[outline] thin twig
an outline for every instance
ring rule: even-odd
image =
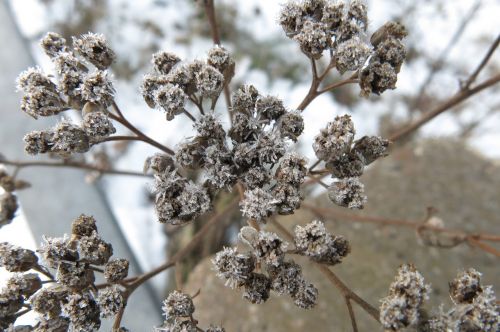
[[[151,177],[151,175],[140,172],[111,169],[99,167],[89,164],[70,161],[55,162],[47,161],[14,161],[2,159],[0,160],[0,164],[11,165],[19,168],[20,169],[27,167],[43,167],[66,168],[73,168],[91,171],[96,171],[100,173],[112,175],[139,176],[142,177]]]
[[[353,332],[358,332],[358,330],[355,316],[353,308],[349,298],[348,297],[344,297],[348,310],[350,319],[351,321]]]
[[[470,76],[467,81],[463,84],[463,89],[467,89],[473,84],[477,77],[484,67],[488,62],[500,43],[500,34],[499,34],[491,46],[479,65],[476,69]]]

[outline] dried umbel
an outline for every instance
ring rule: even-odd
[[[425,284],[424,279],[412,264],[404,264],[398,269],[398,273],[394,281],[390,284],[389,294],[386,298],[382,299],[382,303],[380,309],[380,320],[384,328],[391,331],[398,331],[403,328],[410,326],[414,326],[420,321],[420,311],[423,303],[428,297],[429,289],[429,285]]]

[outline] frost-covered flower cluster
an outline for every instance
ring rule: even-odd
[[[210,209],[213,197],[221,189],[230,189],[238,183],[244,186],[245,192],[241,205],[243,215],[262,223],[274,213],[289,214],[299,207],[302,199],[300,188],[307,174],[306,160],[295,153],[287,153],[288,142],[295,141],[303,130],[303,119],[299,112],[287,110],[279,98],[272,96],[263,96],[252,85],[244,85],[232,95],[232,126],[226,131],[213,109],[204,112],[202,107],[193,125],[196,135],[180,143],[175,153],[175,160],[171,160],[167,155],[149,158],[148,163],[156,163],[168,159],[164,167],[146,166],[152,169],[155,175],[154,189],[156,210],[160,221],[173,224],[181,224],[194,219]],[[154,72],[145,76],[142,89],[145,100],[151,106],[164,109],[169,119],[178,114],[185,112],[186,99],[200,107],[203,98],[211,98],[213,104],[232,75],[234,63],[225,49],[217,46],[209,51],[206,63],[198,61],[183,63],[175,55],[165,52],[156,53],[153,58]],[[182,169],[202,170],[202,185],[197,185],[183,176]],[[221,83],[213,82],[219,76]],[[183,94],[181,99],[174,97]],[[160,92],[163,97],[158,99]]]
[[[112,246],[100,238],[94,217],[82,215],[73,221],[71,237],[66,236],[59,238],[45,238],[39,250],[42,260],[32,251],[4,243],[0,243],[0,266],[11,272],[15,272],[0,293],[0,329],[6,329],[15,322],[22,307],[28,307],[38,314],[35,326],[27,327],[29,331],[94,331],[100,328],[102,318],[113,316],[125,305],[125,299],[120,281],[128,275],[128,261],[124,259],[110,259],[113,253]],[[95,285],[95,272],[104,269],[104,276],[109,286],[98,290]],[[46,287],[37,272],[41,272],[50,278]],[[53,278],[51,270],[56,272]]]
[[[328,196],[335,204],[353,209],[361,209],[366,200],[363,184],[359,181],[359,177],[363,174],[364,168],[375,160],[386,155],[389,141],[377,136],[365,136],[354,142],[355,132],[354,125],[349,115],[342,116],[338,116],[323,129],[319,132],[321,133],[314,138],[313,148],[319,160],[325,161],[325,166],[336,180],[331,184],[328,190]]]
[[[195,310],[195,307],[193,303],[192,298],[188,295],[178,291],[172,291],[164,301],[162,309],[165,316],[165,320],[162,326],[154,328],[154,331],[163,331],[168,332],[179,331],[194,332],[198,331],[213,332],[223,332],[226,330],[222,327],[211,325],[206,329],[202,329],[198,326],[198,322],[192,317]]]
[[[395,281],[391,284],[389,296],[383,299],[380,310],[380,319],[385,329],[389,331],[399,331],[409,326],[418,327],[418,331],[437,332],[447,331],[492,332],[500,330],[500,307],[491,286],[481,286],[481,273],[473,269],[462,272],[450,283],[450,295],[455,305],[445,313],[442,305],[435,315],[422,315],[423,310],[422,305],[429,292],[429,286],[425,284],[423,278],[413,265],[407,264],[400,267]]]
[[[28,133],[24,138],[26,153],[35,154],[51,152],[64,156],[74,153],[80,153],[87,152],[92,145],[109,136],[116,131],[107,114],[107,108],[113,101],[115,92],[108,69],[115,57],[114,53],[110,48],[102,35],[89,33],[73,39],[74,51],[68,46],[65,39],[56,33],[50,32],[41,41],[41,45],[56,67],[56,78],[51,77],[38,68],[30,68],[20,74],[17,80],[18,89],[24,93],[21,102],[21,109],[29,115],[36,119],[40,116],[53,116],[68,110],[73,109],[81,113],[83,120],[81,124],[74,124],[65,120],[50,129]],[[82,58],[77,57],[78,53]]]
[[[283,7],[280,14],[279,21],[286,34],[300,45],[301,50],[309,57],[319,60],[326,50],[330,51],[331,61],[340,74],[353,70],[359,78],[362,96],[367,96],[371,93],[379,94],[388,89],[394,89],[399,71],[406,54],[405,48],[401,41],[407,34],[405,29],[401,24],[394,22],[388,22],[372,35],[369,46],[366,35],[368,20],[366,3],[361,0],[344,1],[324,0],[304,0],[300,1],[289,1]]]
[[[246,226],[240,230],[239,239],[248,246],[249,250],[243,253],[238,252],[235,248],[225,248],[217,254],[212,261],[217,275],[226,282],[226,286],[243,290],[243,298],[253,303],[263,303],[269,298],[271,290],[280,295],[287,294],[292,298],[297,306],[306,309],[310,309],[316,304],[318,293],[317,289],[310,283],[305,280],[302,274],[302,268],[292,259],[287,259],[286,254],[290,252],[301,255],[307,256],[317,262],[332,265],[339,263],[349,252],[349,243],[342,237],[333,235],[327,232],[323,224],[317,220],[303,227],[297,226],[294,237],[295,249],[288,250],[289,245],[273,232],[259,231],[252,227]]]
[[[426,284],[423,277],[412,264],[404,264],[398,270],[396,278],[390,286],[389,291],[389,295],[383,299],[380,309],[380,321],[385,329],[391,331],[397,331],[409,326],[414,326],[419,322],[421,309],[424,301],[428,298],[428,294],[430,290],[430,286]]]

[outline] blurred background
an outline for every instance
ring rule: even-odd
[[[36,160],[24,154],[22,138],[27,131],[52,126],[54,119],[33,120],[19,110],[20,94],[15,92],[15,77],[28,66],[38,65],[50,72],[52,64],[38,46],[39,39],[48,31],[58,32],[68,39],[89,31],[103,33],[117,54],[113,68],[117,102],[131,122],[149,135],[171,147],[192,135],[191,123],[180,117],[166,123],[163,114],[148,108],[139,91],[142,78],[150,69],[151,54],[159,50],[168,50],[187,60],[203,58],[212,44],[209,27],[203,9],[203,1],[173,0],[4,0],[1,6],[0,34],[4,43],[0,53],[2,70],[1,87],[0,153],[11,160]],[[500,88],[497,84],[435,118],[402,143],[395,146],[390,156],[370,167],[363,177],[369,201],[360,215],[409,220],[423,220],[428,206],[437,209],[436,218],[446,227],[500,234]],[[388,20],[398,20],[410,31],[407,39],[408,57],[398,77],[397,89],[367,99],[359,97],[358,85],[346,86],[318,97],[304,113],[305,131],[298,143],[299,150],[313,162],[312,139],[327,122],[344,113],[352,114],[358,137],[375,134],[387,137],[396,130],[433,109],[458,91],[459,85],[477,66],[499,33],[500,2],[494,0],[370,1],[368,36]],[[0,241],[8,240],[34,249],[44,233],[57,237],[68,231],[71,220],[81,213],[94,214],[104,232],[103,238],[113,243],[117,257],[133,258],[133,271],[139,273],[157,266],[186,242],[199,226],[171,230],[156,222],[150,195],[151,180],[139,177],[104,176],[73,170],[27,168],[20,173],[34,187],[20,194],[22,208],[17,219],[0,230]],[[385,294],[398,265],[413,261],[434,287],[430,306],[448,302],[447,284],[460,268],[474,267],[483,272],[485,282],[498,287],[498,257],[462,244],[446,248],[409,229],[351,222],[339,215],[331,215],[330,231],[344,235],[352,242],[353,252],[343,264],[334,268],[358,293],[374,305]],[[223,46],[231,51],[236,61],[236,74],[231,84],[232,91],[241,84],[253,84],[261,93],[279,96],[290,110],[296,107],[307,93],[311,78],[309,62],[294,42],[286,38],[277,21],[281,1],[248,0],[244,1],[220,0],[215,3]],[[305,313],[290,307],[286,299],[273,298],[263,306],[249,305],[236,294],[225,289],[209,270],[208,257],[223,246],[233,243],[236,226],[242,222],[237,210],[218,232],[214,232],[182,268],[183,286],[192,293],[202,290],[197,299],[197,317],[203,322],[222,323],[228,331],[280,331],[314,327],[320,332],[331,323],[341,331],[350,327],[342,298],[311,270],[311,281],[320,285],[320,309]],[[123,169],[141,171],[145,158],[157,151],[141,143],[111,143],[89,153],[87,161]],[[160,322],[158,304],[168,289],[176,286],[171,275],[154,279],[139,296],[147,305],[137,309],[154,325]],[[478,78],[478,83],[500,72],[500,58],[498,50]],[[321,216],[303,211],[282,220],[288,228]],[[318,206],[334,207],[323,196],[319,186],[308,193]],[[360,331],[370,327],[372,322],[360,310]],[[222,99],[217,108],[224,124],[230,124]],[[248,323],[234,322],[234,317],[248,314]],[[341,78],[337,72],[332,72],[330,82]],[[338,308],[339,315],[331,315],[332,308]],[[120,127],[118,133],[127,133]]]

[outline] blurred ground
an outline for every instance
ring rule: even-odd
[[[500,206],[498,201],[500,196],[500,168],[472,151],[468,150],[459,141],[443,140],[427,140],[419,144],[401,148],[388,157],[375,163],[363,177],[369,201],[362,214],[396,219],[421,220],[425,217],[426,207],[433,206],[446,227],[496,233],[500,232]],[[413,262],[433,288],[427,308],[435,308],[442,303],[449,307],[448,282],[463,268],[473,267],[482,272],[484,284],[492,284],[497,291],[500,287],[498,276],[498,258],[463,244],[451,249],[431,247],[420,244],[414,232],[405,228],[378,226],[348,222],[339,219],[334,222],[326,222],[327,226],[332,233],[345,235],[352,243],[352,251],[342,264],[332,268],[335,273],[363,298],[373,305],[378,306],[378,301],[385,295],[399,265],[406,262]],[[304,274],[319,290],[319,304],[314,310],[306,311],[296,308],[289,298],[272,295],[270,300],[262,305],[253,305],[241,298],[241,293],[225,287],[211,270],[212,265],[206,258],[192,273],[185,290],[192,295],[200,288],[202,292],[195,299],[196,310],[195,316],[204,326],[210,323],[221,323],[229,331],[350,331],[351,327],[346,307],[340,293],[310,264],[302,260]],[[296,224],[304,224],[318,218],[302,209],[293,216],[280,219],[282,223],[291,231]],[[369,316],[354,305],[360,331],[377,331],[380,327]],[[318,205],[332,207],[331,203],[323,196],[317,200]]]

